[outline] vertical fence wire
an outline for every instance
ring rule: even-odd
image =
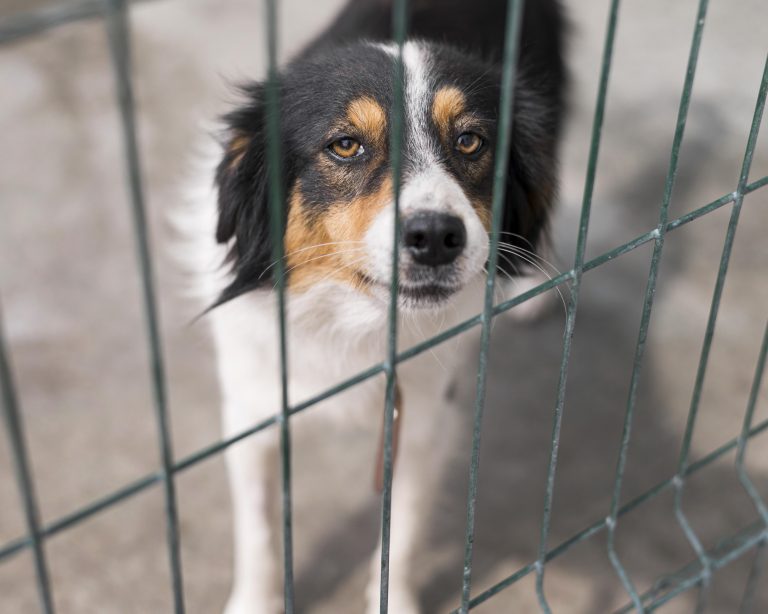
[[[763,114],[768,86],[768,57],[764,68],[739,180],[728,226],[714,290],[693,391],[674,484],[675,488],[674,508],[676,517],[687,538],[700,560],[705,572],[700,587],[696,612],[702,612],[706,606],[708,589],[710,560],[683,509],[682,502],[685,480],[685,472],[689,463],[690,448],[700,403],[707,368],[723,291],[744,196],[744,189],[747,184],[755,147]]]
[[[400,196],[401,198],[403,130],[405,107],[405,72],[403,56],[407,28],[408,0],[394,0],[392,8],[392,35],[397,51],[393,66],[393,100],[391,114],[390,155],[393,185],[393,211],[392,264],[387,331],[387,355],[385,363],[386,387],[384,412],[382,497],[381,508],[380,598],[379,607],[381,614],[387,614],[388,610],[392,491],[393,467],[393,423],[396,399],[397,327],[399,286]]]
[[[610,513],[607,520],[609,557],[625,588],[629,593],[635,608],[638,612],[644,612],[642,602],[615,550],[615,533],[621,498],[621,492],[637,398],[638,386],[656,289],[659,267],[663,250],[668,218],[668,213],[678,168],[679,154],[683,139],[708,5],[708,0],[700,0],[697,12],[693,36],[679,108],[668,169],[655,237],[654,246],[644,300],[630,383],[612,496]]]
[[[288,381],[288,350],[286,324],[284,241],[285,206],[282,182],[282,165],[280,111],[280,87],[278,69],[278,20],[276,0],[265,0],[266,15],[265,30],[267,44],[268,70],[266,85],[266,121],[270,230],[276,281],[277,307],[277,324],[279,336],[281,411],[278,418],[280,438],[281,488],[283,548],[283,581],[285,614],[294,613],[293,541],[291,467],[290,411]]]
[[[591,140],[580,218],[576,250],[574,260],[574,273],[563,338],[563,347],[554,413],[543,508],[537,560],[535,564],[536,578],[536,592],[541,609],[548,614],[552,611],[544,593],[544,573],[546,561],[554,491],[554,486],[563,416],[567,378],[581,284],[591,211],[600,147],[609,79],[620,4],[620,0],[612,0],[609,11],[603,51],[597,99],[593,121]]]
[[[167,402],[167,397],[159,327],[159,322],[150,249],[136,133],[134,100],[132,88],[129,29],[126,0],[109,0],[106,6],[106,22],[121,119],[127,175],[142,289],[143,306],[149,352],[155,411],[158,431],[165,499],[168,556],[170,562],[175,614],[181,614],[185,611],[179,537],[179,526],[173,468],[173,458]]]
[[[0,387],[2,391],[3,414],[14,463],[15,472],[29,538],[32,546],[38,593],[41,609],[44,614],[53,614],[54,610],[51,585],[45,553],[44,542],[31,467],[27,450],[22,418],[15,387],[9,355],[5,343],[2,318],[0,313]]]
[[[765,503],[749,477],[744,464],[745,456],[748,443],[748,434],[751,428],[766,365],[766,353],[768,353],[768,323],[766,326],[745,414],[741,433],[739,437],[736,466],[739,478],[768,528],[768,510]],[[727,261],[730,251],[731,234],[735,231],[735,226],[744,196],[744,189],[747,184],[753,153],[757,142],[759,127],[761,123],[766,101],[766,93],[768,89],[768,56],[767,56],[745,155],[730,224],[723,254],[723,266],[727,267]],[[713,311],[716,307],[715,299],[720,303],[717,294],[718,284],[713,302]]]
[[[493,308],[499,241],[508,172],[513,117],[514,93],[522,16],[524,0],[508,0],[500,102],[500,114],[497,141],[492,202],[492,222],[487,276],[481,325],[481,336],[477,378],[468,490],[464,564],[462,577],[461,612],[465,614],[469,609],[475,524],[475,515],[482,423],[485,405],[488,359],[491,329],[493,321]]]
[[[746,452],[749,439],[748,435],[752,428],[754,414],[766,367],[766,360],[768,356],[768,322],[765,330],[746,410],[742,430],[738,439],[737,450],[736,466],[740,481],[752,500],[761,517],[765,527],[765,536],[758,546],[745,588],[739,612],[743,614],[749,614],[754,611],[755,597],[761,584],[761,579],[768,557],[768,507],[749,476],[744,465]]]
[[[749,440],[748,434],[751,430],[758,397],[761,387],[766,366],[766,358],[768,354],[768,322],[766,326],[755,372],[742,428],[738,441],[736,464],[738,476],[743,486],[752,500],[768,531],[768,507],[746,471],[745,462],[745,457]]]

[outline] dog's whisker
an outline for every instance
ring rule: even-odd
[[[365,251],[365,248],[355,248],[347,250],[342,250],[336,251],[311,258],[301,262],[289,268],[285,271],[286,274],[300,267],[305,265],[322,259],[351,253],[355,253]]]
[[[315,283],[321,283],[321,282],[333,277],[337,273],[359,265],[365,263],[367,259],[366,257],[361,257],[349,262],[345,263],[339,267],[335,268],[326,275],[318,279]]]
[[[346,263],[333,269],[329,274],[319,279],[314,281],[314,283],[320,283],[330,278],[339,272],[365,262],[367,258],[366,257],[362,257],[350,262]],[[347,250],[314,258],[298,264],[285,271],[286,275],[292,271],[304,265],[317,260],[331,256],[356,252],[359,251],[363,251],[363,247],[358,250]],[[277,287],[277,283],[272,288],[274,289]]]
[[[335,245],[356,244],[365,244],[364,241],[341,240],[343,241],[335,241],[317,244],[294,250],[283,255],[281,259],[284,260],[296,254],[323,247]],[[278,259],[265,268],[263,272],[260,274],[258,279],[262,279],[265,274],[275,266],[276,266],[280,259]]]
[[[530,246],[531,250],[535,249],[535,247],[531,241],[523,235],[516,233],[508,231],[497,231],[501,235],[507,235],[515,238],[520,240],[524,242]]]
[[[551,281],[553,278],[546,270],[531,259],[522,254],[513,252],[515,255],[537,269]],[[557,292],[563,305],[564,310],[564,314],[567,318],[567,306],[562,292],[559,287],[560,286],[555,286],[553,289]]]
[[[339,241],[334,241],[323,243],[316,244],[297,249],[287,253],[282,257],[289,257],[295,254],[299,253],[313,249],[334,245],[360,244],[364,244],[366,241],[358,240],[343,240]]]
[[[467,88],[468,95],[471,95],[483,90],[484,89],[488,89],[492,86],[488,85],[485,86],[481,85],[481,81],[490,73],[492,69],[490,67],[483,71],[475,80],[471,82]]]
[[[561,271],[552,263],[535,252],[527,249],[501,240],[499,243],[500,248],[504,247],[532,257],[551,268],[556,274],[560,275]]]
[[[562,274],[560,270],[545,259],[522,248],[515,246],[505,244],[500,247],[501,251],[505,251],[518,257],[524,260],[533,266],[534,266],[546,274],[537,264],[525,259],[529,257],[534,257],[544,264],[548,265],[554,271],[557,276]],[[570,287],[566,286],[570,296]]]
[[[535,260],[542,266],[546,265],[548,267],[557,275],[562,275],[561,271],[554,265],[550,262],[537,254],[521,247],[505,243],[500,243],[499,249],[508,253],[522,258],[524,256]]]
[[[516,275],[520,276],[522,274],[515,262],[512,259],[505,255],[505,250],[499,249],[498,256],[504,260],[514,271]],[[488,272],[486,269],[486,275]]]
[[[415,314],[413,316],[413,322],[418,334],[421,338],[421,342],[427,339],[428,335],[425,334]],[[429,352],[436,362],[444,372],[448,372],[446,368],[440,360],[433,348],[429,348]]]

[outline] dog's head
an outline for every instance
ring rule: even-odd
[[[297,60],[282,72],[280,86],[282,174],[286,201],[284,240],[289,289],[297,293],[324,283],[343,284],[378,300],[388,298],[391,275],[394,201],[390,144],[396,47],[378,44],[359,43]],[[500,84],[499,67],[444,46],[411,41],[404,46],[405,98],[402,159],[400,267],[400,306],[407,309],[439,306],[474,278],[484,274],[488,251]],[[233,278],[220,301],[272,283],[273,262],[269,226],[264,87],[254,84],[246,87],[247,103],[226,116],[225,153],[216,173],[219,195],[218,241],[228,245]],[[520,248],[535,246],[546,224],[555,188],[554,166],[558,111],[536,91],[535,75],[522,75],[516,86],[511,156],[506,175],[507,185],[502,240]],[[503,254],[499,267],[514,275],[518,260]]]

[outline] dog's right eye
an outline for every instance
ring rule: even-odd
[[[350,137],[342,137],[332,142],[328,147],[328,151],[336,157],[343,159],[349,159],[357,157],[363,154],[365,150],[360,142]]]
[[[479,153],[483,147],[484,143],[483,139],[478,134],[471,132],[465,132],[458,137],[456,141],[455,147],[457,151],[466,156],[472,156]]]

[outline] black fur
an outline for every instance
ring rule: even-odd
[[[282,170],[285,195],[297,180],[301,182],[303,199],[311,213],[343,198],[376,190],[389,170],[388,162],[351,182],[346,195],[328,187],[313,161],[328,141],[328,128],[349,100],[365,94],[389,110],[392,105],[392,64],[383,51],[358,41],[388,40],[391,30],[391,0],[351,0],[335,22],[282,71],[280,84],[282,147]],[[502,240],[527,248],[536,245],[546,225],[556,186],[556,147],[559,136],[563,104],[565,72],[562,56],[563,21],[558,0],[527,0],[523,19],[510,166],[502,231]],[[230,246],[228,260],[235,277],[216,304],[271,282],[272,251],[269,236],[269,213],[264,131],[263,86],[253,83],[244,88],[246,103],[223,118],[226,127],[225,146],[229,147],[215,174],[219,192],[219,218],[216,239]],[[507,0],[411,0],[409,37],[435,42],[434,71],[439,86],[453,84],[468,93],[469,103],[488,122],[488,146],[495,146],[501,67]],[[485,177],[463,186],[475,196],[491,194],[492,172]],[[509,274],[516,274],[516,262],[500,259],[499,268]],[[231,145],[247,142],[244,152]],[[449,170],[460,175],[462,169],[449,165]],[[406,173],[410,157],[405,150]]]

